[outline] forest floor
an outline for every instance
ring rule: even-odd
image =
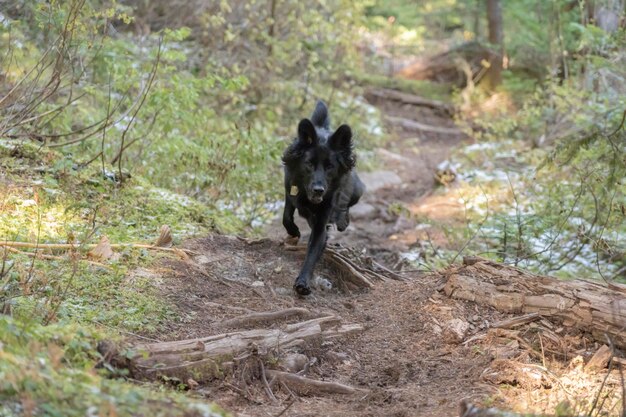
[[[251,286],[236,285],[232,288],[217,284],[207,285],[206,278],[192,270],[176,270],[177,277],[164,283],[171,300],[194,318],[178,328],[167,329],[167,339],[193,338],[211,334],[220,321],[242,313],[244,308],[256,311],[278,310],[290,307],[304,307],[315,313],[327,313],[341,317],[345,322],[366,324],[366,332],[318,352],[309,352],[319,360],[311,373],[322,379],[330,379],[374,390],[367,397],[354,399],[313,397],[296,402],[284,415],[302,416],[343,415],[434,415],[456,415],[460,399],[484,398],[490,391],[485,385],[478,383],[480,374],[488,363],[484,357],[470,355],[469,348],[447,345],[430,324],[434,315],[444,322],[458,316],[474,316],[474,312],[457,311],[453,301],[442,302],[437,290],[440,284],[438,277],[409,271],[404,282],[388,281],[366,292],[350,293],[332,290],[328,292],[317,291],[310,297],[303,299],[295,297],[291,290],[292,282],[300,266],[302,255],[282,251],[278,242],[286,236],[278,220],[268,230],[269,241],[253,245],[219,236],[189,242],[189,248],[207,254],[208,259],[200,259],[203,268],[221,265],[219,273]],[[397,256],[420,238],[410,234],[409,217],[390,212],[389,204],[401,202],[405,206],[419,206],[419,201],[428,198],[435,184],[433,175],[438,164],[446,159],[453,148],[460,142],[461,136],[432,133],[417,137],[416,132],[400,129],[390,148],[379,150],[381,171],[361,174],[369,189],[362,202],[354,208],[351,225],[345,234],[335,233],[330,242],[364,250],[391,267],[401,259]],[[255,404],[220,386],[211,388],[208,396],[226,409],[242,415],[276,415],[284,406],[266,402]],[[453,126],[452,120],[429,109],[385,101],[376,103],[386,115],[413,119],[427,124]],[[333,281],[325,268],[319,273]]]
[[[259,380],[255,382],[237,372],[223,380],[200,384],[193,391],[238,416],[458,416],[460,401],[521,411],[550,412],[565,398],[577,404],[589,396],[591,386],[581,388],[568,373],[573,367],[568,361],[543,358],[542,367],[554,377],[552,383],[546,383],[546,377],[512,365],[529,361],[529,346],[518,340],[520,333],[533,332],[532,326],[501,337],[486,336],[492,324],[508,317],[494,309],[473,303],[450,299],[441,292],[446,272],[426,272],[408,268],[402,255],[414,245],[436,242],[439,247],[447,244],[440,225],[449,222],[463,222],[463,207],[457,198],[434,192],[438,167],[463,140],[463,136],[455,133],[425,132],[395,128],[395,137],[387,148],[377,150],[380,171],[361,174],[369,190],[362,200],[352,211],[352,222],[345,234],[334,233],[328,245],[339,244],[400,273],[404,280],[387,279],[366,290],[347,291],[339,280],[337,272],[326,260],[318,267],[317,275],[332,282],[332,290],[317,288],[311,296],[299,299],[292,291],[292,284],[303,259],[303,251],[289,251],[282,240],[286,237],[278,218],[267,230],[266,237],[257,241],[219,235],[187,241],[182,246],[199,254],[188,260],[166,261],[158,272],[142,271],[158,277],[160,290],[182,317],[149,337],[162,341],[190,339],[243,329],[261,328],[265,329],[282,328],[298,319],[285,319],[262,324],[244,323],[225,328],[222,321],[254,312],[277,311],[294,307],[306,308],[312,317],[335,316],[345,323],[362,325],[364,331],[337,339],[305,344],[295,348],[262,353],[274,358],[268,366],[279,367],[287,353],[305,354],[310,364],[305,371],[309,378],[346,384],[365,391],[356,395],[329,394],[316,396],[294,395],[285,386],[273,385],[273,400]],[[436,110],[373,97],[368,97],[386,116],[407,119],[431,126],[455,128],[450,117]],[[416,218],[438,220],[426,226],[418,226]],[[578,389],[583,389],[582,400],[576,395]],[[578,346],[588,342],[579,337]],[[586,351],[595,351],[592,342]]]

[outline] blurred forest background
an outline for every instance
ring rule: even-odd
[[[99,0],[35,1],[0,1],[0,239],[0,310],[0,415],[218,415],[218,409],[171,389],[133,384],[92,370],[102,359],[92,347],[100,338],[121,338],[128,332],[147,334],[169,320],[182,320],[158,295],[149,279],[127,280],[128,271],[150,264],[159,254],[142,247],[122,247],[113,257],[92,252],[105,236],[114,245],[155,241],[162,225],[169,225],[175,242],[212,232],[261,236],[280,208],[282,188],[280,154],[294,136],[298,119],[308,116],[318,97],[328,102],[334,122],[349,123],[356,133],[360,172],[384,169],[376,151],[394,142],[394,133],[383,113],[364,98],[368,89],[393,89],[453,108],[453,119],[465,138],[433,175],[433,196],[450,196],[462,205],[460,220],[450,221],[418,216],[398,201],[388,201],[388,213],[412,218],[418,227],[438,227],[445,239],[414,244],[402,257],[411,267],[437,271],[462,255],[477,255],[566,279],[585,278],[626,283],[626,4],[623,0],[441,0],[419,1],[399,0],[103,1]],[[42,252],[43,244],[69,245],[70,251]]]

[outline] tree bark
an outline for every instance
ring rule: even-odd
[[[620,284],[607,285],[603,283],[583,280],[562,281],[555,278],[530,274],[519,269],[479,258],[466,258],[462,267],[454,268],[447,272],[447,281],[444,288],[445,294],[453,298],[466,300],[493,307],[500,311],[508,313],[536,313],[544,317],[560,322],[563,326],[577,329],[591,334],[593,338],[601,343],[606,343],[607,336],[611,338],[615,346],[626,349],[626,285]]]
[[[485,86],[488,90],[492,90],[501,84],[502,80],[503,58],[504,53],[503,42],[503,24],[502,9],[500,0],[487,0],[488,39],[493,51],[490,57],[490,66],[485,78]]]

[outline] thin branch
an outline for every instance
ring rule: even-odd
[[[140,102],[133,113],[129,122],[122,133],[121,137],[120,152],[120,156],[118,160],[118,169],[120,178],[120,182],[123,182],[122,167],[122,160],[121,155],[123,152],[125,140],[126,135],[134,121],[139,111],[143,106],[155,79],[160,61],[163,41],[163,37],[160,37],[158,45],[157,54],[154,64],[149,77],[148,82]]]

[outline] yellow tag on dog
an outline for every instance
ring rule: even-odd
[[[290,191],[290,195],[292,196],[296,196],[298,193],[298,187],[294,185],[292,185]]]

